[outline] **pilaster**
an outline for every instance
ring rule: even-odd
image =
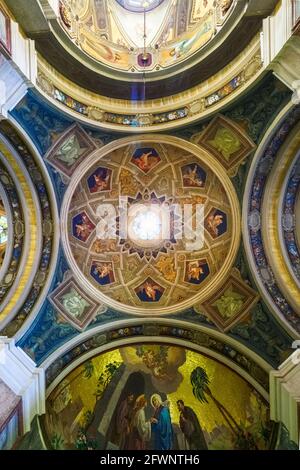
[[[24,434],[30,430],[30,425],[35,415],[40,415],[45,413],[45,384],[44,371],[42,368],[38,368],[31,358],[29,358],[23,350],[15,345],[15,341],[6,337],[0,337],[0,378],[14,393],[22,398],[22,408],[23,430]]]

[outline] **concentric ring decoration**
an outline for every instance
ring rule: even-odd
[[[6,202],[9,230],[9,237],[7,243],[7,251],[1,271],[0,286],[0,299],[1,303],[0,320],[1,334],[9,336],[20,335],[25,321],[27,326],[34,318],[46,294],[54,272],[55,264],[55,258],[57,254],[59,233],[53,222],[57,214],[56,204],[54,194],[50,187],[47,175],[42,163],[38,161],[38,155],[27,142],[27,137],[22,138],[12,125],[5,121],[1,124],[0,143],[0,179],[4,193],[3,198]]]
[[[199,146],[175,137],[155,135],[136,137],[130,137],[118,140],[92,152],[76,169],[72,176],[62,204],[61,215],[61,238],[66,257],[75,278],[84,291],[100,303],[125,312],[138,315],[160,315],[178,312],[195,304],[200,304],[222,285],[233,264],[240,243],[240,214],[238,200],[233,186],[223,167],[210,153]],[[115,204],[117,216],[114,220],[118,231],[119,212],[117,207],[120,196],[128,196],[129,212],[136,202],[160,204],[204,205],[204,247],[190,252],[176,237],[164,238],[159,246],[148,247],[133,238],[114,240],[102,234],[106,223],[104,214],[109,212],[110,204]],[[146,228],[138,224],[134,227],[138,233]]]

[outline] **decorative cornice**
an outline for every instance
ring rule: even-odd
[[[289,265],[290,270],[295,279],[300,289],[300,257],[299,242],[297,239],[297,220],[298,216],[297,209],[297,200],[299,199],[300,189],[300,166],[299,143],[296,149],[297,152],[286,179],[286,184],[284,185],[281,203],[279,207],[280,215],[280,220],[281,240],[284,252],[287,254],[286,260]]]
[[[275,159],[272,166],[270,166],[262,198],[261,216],[262,234],[263,242],[267,259],[276,280],[277,284],[280,288],[283,295],[294,311],[300,318],[300,294],[299,285],[296,281],[286,255],[286,250],[282,240],[282,231],[283,233],[282,222],[284,225],[283,215],[281,211],[281,205],[279,202],[282,198],[286,185],[287,174],[292,165],[295,155],[298,151],[300,143],[300,137],[299,133],[300,127],[300,123],[291,130],[285,140],[279,148]],[[287,216],[284,220],[288,223]]]

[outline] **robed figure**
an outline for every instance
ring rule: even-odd
[[[147,448],[147,444],[151,438],[151,425],[150,421],[146,420],[145,413],[145,408],[147,405],[147,401],[144,394],[136,398],[135,404],[133,409],[133,413],[131,425],[131,433],[129,439],[129,443],[128,450],[144,450]]]
[[[177,400],[177,406],[180,413],[180,427],[185,437],[188,444],[190,450],[206,450],[208,449],[203,432],[196,414],[191,407],[186,406],[182,400]]]
[[[154,446],[155,450],[171,450],[173,447],[173,432],[170,413],[168,403],[163,403],[161,398],[159,394],[154,394],[151,398],[151,403],[155,410],[154,415],[151,419],[152,426],[151,426],[154,437]]]

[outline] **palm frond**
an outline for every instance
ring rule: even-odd
[[[210,381],[206,372],[205,369],[201,368],[202,367],[197,367],[197,368],[193,370],[190,377],[191,383],[193,387],[193,393],[196,398],[202,403],[206,402],[207,404],[208,402],[206,395],[207,391],[209,391],[209,387],[208,386],[210,382]]]

